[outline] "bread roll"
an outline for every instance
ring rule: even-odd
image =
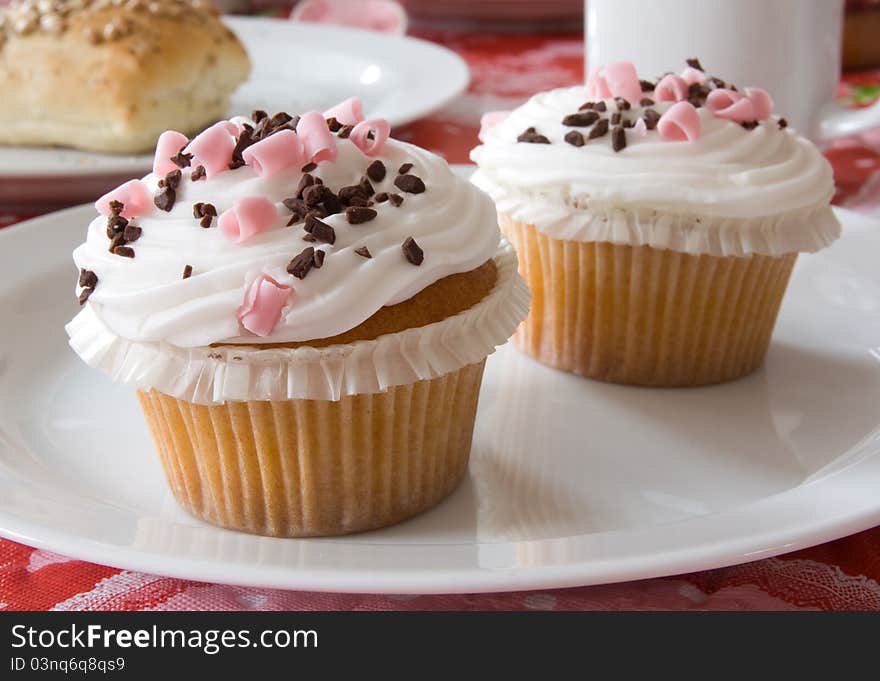
[[[152,149],[160,132],[172,128],[189,135],[226,116],[231,93],[249,75],[250,61],[238,38],[223,24],[207,0],[17,0],[0,14],[0,144],[65,146],[104,152],[144,152]]]

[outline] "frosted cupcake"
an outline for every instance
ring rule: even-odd
[[[515,344],[543,363],[599,380],[653,386],[690,386],[722,382],[746,375],[762,363],[797,253],[821,250],[838,238],[840,227],[829,205],[834,189],[831,167],[815,147],[788,128],[785,119],[773,115],[770,95],[757,88],[740,89],[706,74],[694,59],[680,75],[667,74],[657,82],[639,80],[632,64],[620,62],[592,72],[585,86],[539,93],[514,112],[487,114],[473,160],[480,166],[473,181],[492,196],[498,209],[501,228],[518,252],[520,268],[534,294],[529,317],[515,335]]]
[[[190,513],[219,526],[273,536],[333,535],[389,525],[433,506],[453,490],[466,471],[484,358],[507,339],[527,312],[528,296],[511,247],[500,239],[494,205],[481,191],[454,175],[442,159],[414,146],[389,139],[385,120],[363,120],[356,99],[327,112],[268,116],[263,112],[218,123],[191,140],[171,131],[159,137],[153,173],[125,184],[100,199],[85,242],[73,254],[80,271],[77,294],[84,308],[67,327],[71,346],[90,365],[136,389],[173,494]]]

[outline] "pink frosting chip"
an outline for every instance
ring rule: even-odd
[[[220,121],[201,132],[187,145],[187,152],[193,154],[197,163],[203,165],[208,179],[228,169],[236,142],[237,127],[228,121]]]
[[[153,164],[153,173],[159,177],[163,177],[168,173],[179,167],[171,161],[171,157],[174,156],[186,146],[189,140],[185,135],[176,131],[169,130],[162,133],[158,138],[155,153]]]
[[[664,101],[670,101],[679,102],[687,99],[688,93],[688,84],[682,77],[671,74],[667,74],[656,84],[654,92],[654,99],[659,102]]]
[[[487,133],[510,115],[511,111],[490,111],[483,114],[480,121],[480,129],[478,137],[481,142],[485,142]]]
[[[99,198],[94,205],[100,214],[107,216],[111,215],[110,202],[115,200],[120,202],[124,205],[121,215],[126,218],[142,216],[148,213],[153,208],[152,196],[146,184],[140,180],[130,180]]]
[[[355,126],[350,135],[350,139],[366,156],[374,156],[379,154],[388,138],[390,133],[390,126],[386,119],[371,119],[360,122]],[[368,137],[371,131],[373,134],[373,138]]]
[[[694,141],[699,138],[701,128],[699,114],[697,110],[690,102],[680,101],[670,107],[661,117],[657,125],[657,129],[664,140],[671,141]]]
[[[737,91],[720,88],[710,92],[706,100],[706,107],[717,117],[739,122],[751,121],[756,119],[756,113],[754,104],[747,96]]]
[[[587,96],[596,99],[604,99],[612,97],[612,94],[605,76],[603,75],[601,67],[596,67],[590,71],[586,83],[586,88]]]
[[[324,112],[323,115],[325,119],[334,118],[339,122],[345,125],[355,125],[364,119],[362,111],[362,103],[359,98],[354,97],[347,99]]]
[[[268,275],[262,274],[251,284],[246,294],[242,305],[238,310],[238,318],[244,328],[257,336],[264,337],[271,334],[280,317],[281,311],[287,303],[292,293],[293,288],[281,284]]]
[[[322,161],[335,161],[338,153],[334,136],[330,133],[327,123],[322,113],[315,111],[311,111],[302,115],[296,127],[296,131],[303,143],[306,158],[312,162],[318,163]]]
[[[292,167],[300,168],[308,162],[303,142],[293,130],[281,130],[263,139],[244,150],[242,157],[246,164],[252,167],[258,176],[269,178],[275,176]]]
[[[606,83],[613,97],[621,97],[633,104],[638,103],[642,96],[642,91],[638,76],[635,67],[631,62],[622,61],[607,65],[604,70]]]
[[[773,108],[773,100],[767,91],[763,89],[754,87],[745,87],[745,93],[754,106],[755,120],[765,120],[771,115]]]
[[[698,69],[689,66],[683,70],[680,76],[688,85],[703,81],[706,77],[704,72]]]
[[[224,237],[236,243],[240,243],[270,229],[277,218],[277,211],[275,205],[263,196],[257,197],[244,197],[236,200],[231,208],[223,212],[218,219],[218,226]]]

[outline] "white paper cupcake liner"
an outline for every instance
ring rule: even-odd
[[[434,378],[480,361],[508,340],[527,313],[531,294],[517,271],[517,259],[512,247],[503,240],[494,258],[497,269],[497,282],[488,296],[473,307],[434,324],[382,336],[376,339],[320,348],[309,347],[262,349],[257,346],[238,346],[183,348],[165,343],[129,341],[114,334],[102,323],[89,303],[66,327],[71,348],[90,366],[106,373],[113,381],[143,390],[153,389],[190,403],[208,405],[231,401],[308,399],[337,401],[343,396],[382,392],[391,387]]]
[[[552,238],[580,242],[604,242],[669,250],[695,255],[709,255],[717,257],[740,257],[756,254],[776,257],[795,252],[815,252],[830,245],[840,236],[840,225],[829,204],[830,196],[818,197],[814,205],[780,214],[747,218],[724,217],[610,205],[561,194],[552,195],[545,193],[531,195],[497,184],[480,170],[472,178],[473,183],[488,193],[494,199],[498,211],[521,223],[534,225],[538,230]]]

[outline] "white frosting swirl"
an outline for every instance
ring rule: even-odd
[[[357,326],[382,307],[406,300],[442,277],[476,268],[494,255],[500,238],[494,205],[486,195],[454,174],[443,159],[417,147],[390,139],[378,157],[388,169],[384,181],[372,183],[377,192],[401,192],[405,201],[398,208],[387,202],[373,205],[378,217],[368,222],[351,226],[342,212],[324,219],[336,232],[335,245],[303,242],[302,223],[286,228],[291,212],[280,203],[293,195],[302,174],[297,168],[269,179],[259,178],[249,166],[221,173],[211,180],[190,181],[190,169],[184,170],[175,205],[169,213],[156,209],[134,221],[144,232],[132,245],[137,256],[131,259],[108,253],[107,218],[99,217],[90,224],[86,242],[73,252],[77,267],[96,272],[99,281],[87,304],[113,334],[132,341],[163,341],[181,347],[196,347],[222,342],[273,343],[311,340],[334,336]],[[220,213],[231,207],[235,199],[261,195],[276,203],[279,218],[273,228],[241,244],[229,242],[216,227],[204,230],[192,214],[194,202],[212,203]],[[259,338],[240,327],[237,312],[251,283],[263,273],[292,288],[294,293],[270,336]],[[313,174],[334,190],[358,183],[371,161],[350,140],[338,139],[338,160],[320,164]],[[285,272],[289,261],[309,245],[326,252],[324,263],[301,280]],[[427,190],[420,194],[404,194],[393,185],[399,165],[413,163],[411,173],[423,179]],[[424,262],[417,267],[405,259],[400,246],[411,235],[424,251]],[[154,193],[159,179],[150,173],[143,179]],[[368,260],[353,252],[365,245],[373,256]],[[181,275],[186,264],[193,267],[193,277],[184,280]]]
[[[614,152],[609,133],[578,148],[564,141],[565,134],[576,129],[586,136],[590,129],[564,126],[561,120],[589,99],[583,86],[540,92],[486,134],[484,144],[472,150],[472,159],[480,166],[472,181],[492,196],[499,210],[556,238],[583,241],[608,241],[722,256],[755,253],[774,255],[797,251],[815,251],[831,243],[839,234],[839,224],[828,205],[835,189],[830,164],[809,141],[780,126],[773,116],[749,131],[737,123],[714,116],[707,108],[699,108],[701,136],[693,142],[665,142],[656,129],[640,136],[631,129],[626,130],[626,149]],[[531,126],[550,140],[550,144],[517,143],[517,136]],[[623,117],[636,120],[645,110],[635,104]],[[661,114],[672,104],[664,102],[650,106]],[[605,100],[609,114],[617,110],[613,100]]]

